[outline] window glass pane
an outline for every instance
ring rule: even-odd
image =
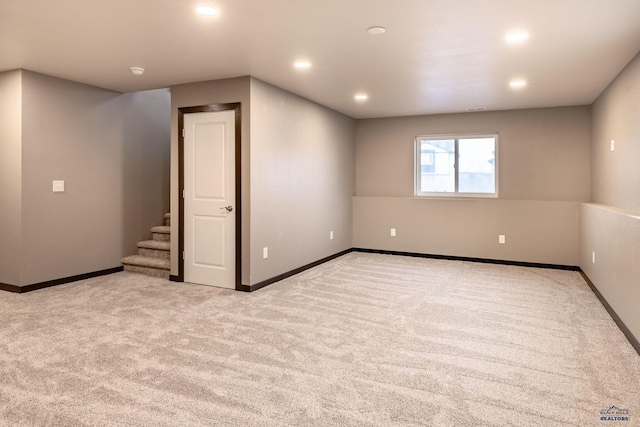
[[[455,171],[454,167],[455,159],[455,140],[450,139],[446,140],[419,140],[420,146],[420,192],[455,192]]]
[[[468,139],[459,139],[459,176],[458,191],[464,193],[495,193],[495,138],[470,138]]]

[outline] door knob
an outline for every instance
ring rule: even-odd
[[[225,206],[227,207],[222,207],[219,209],[224,209],[228,212],[232,212],[233,210],[233,206]]]

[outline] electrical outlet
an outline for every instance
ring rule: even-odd
[[[264,247],[263,250],[263,259],[267,259],[268,257],[268,247]]]
[[[615,148],[615,140],[611,140],[610,143],[610,151],[612,151],[613,152]]]
[[[65,190],[65,188],[64,181],[60,180],[54,180],[53,183],[53,192],[64,192]]]
[[[592,252],[592,263],[594,264],[596,263],[595,256],[596,255],[595,252],[596,251]]]
[[[332,231],[330,231],[330,240],[333,240],[334,238],[334,232]]]
[[[396,235],[396,230],[395,228],[391,228],[390,231],[390,235],[393,237],[397,236]]]
[[[499,244],[505,244],[506,242],[506,236],[504,235],[499,235]]]

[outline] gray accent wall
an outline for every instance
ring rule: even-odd
[[[22,155],[21,171],[22,185],[20,280],[8,284],[23,286],[121,266],[120,258],[136,253],[136,241],[150,239],[150,227],[163,223],[163,215],[169,204],[169,119],[170,109],[169,92],[165,90],[123,94],[28,71],[22,71],[21,145]],[[65,180],[65,193],[52,193],[52,180]]]
[[[640,119],[640,52],[598,98],[592,107],[592,173],[593,203],[581,205],[581,251],[580,266],[635,337],[640,341],[640,242]],[[615,149],[611,152],[611,140],[615,140]],[[592,258],[595,251],[595,264]]]
[[[358,120],[356,136],[356,196],[354,200],[354,247],[384,249],[431,254],[577,266],[579,259],[579,203],[590,201],[590,106],[537,109]],[[465,133],[499,133],[499,199],[458,199],[414,198],[414,139],[416,135]],[[506,235],[506,245],[498,244],[498,234]],[[390,237],[390,228],[397,228],[397,237]]]
[[[22,156],[21,140],[22,136],[22,74],[20,70],[0,73],[0,184],[0,238],[0,283],[15,284],[20,282],[21,229],[22,178],[21,174]]]
[[[251,254],[252,263],[250,283],[254,284],[348,249],[352,248],[352,199],[355,187],[355,152],[354,148],[355,120],[315,103],[256,79],[251,78]],[[263,259],[262,251],[265,246],[269,248],[269,259]],[[335,235],[330,241],[330,231]]]

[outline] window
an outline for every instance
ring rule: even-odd
[[[416,163],[415,192],[417,196],[425,196],[448,197],[454,196],[471,197],[497,197],[497,152],[498,136],[494,134],[485,135],[460,135],[416,136]]]

